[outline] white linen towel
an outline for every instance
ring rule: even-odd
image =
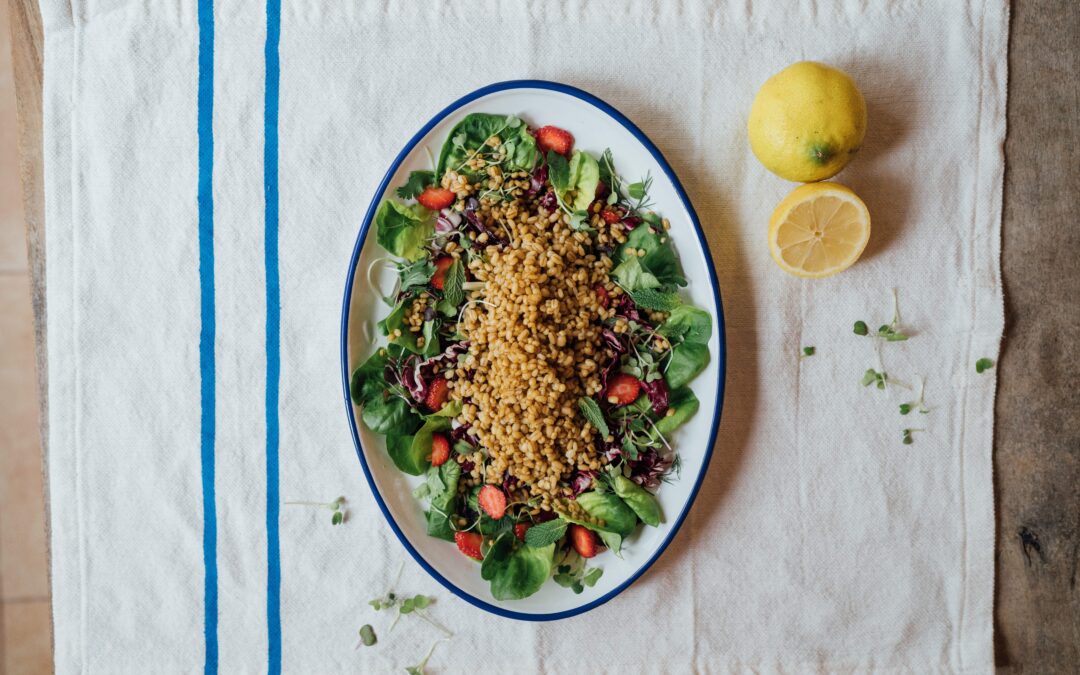
[[[433,638],[418,622],[403,621],[393,634],[366,603],[384,592],[404,560],[400,590],[435,594],[432,614],[457,633],[428,664],[437,672],[532,672],[979,673],[992,671],[993,515],[991,456],[995,370],[976,375],[976,358],[996,359],[1003,323],[999,251],[1006,83],[1007,4],[1003,1],[627,2],[333,2],[257,0],[41,0],[46,32],[46,184],[51,544],[57,672],[391,672],[418,661]],[[585,615],[547,625],[491,616],[449,595],[411,561],[379,514],[356,461],[344,414],[337,356],[344,272],[362,215],[383,172],[408,137],[447,102],[491,81],[545,78],[585,88],[623,111],[658,144],[682,179],[706,229],[721,282],[727,323],[728,393],[711,470],[687,523],[659,563],[621,596]],[[767,172],[749,153],[744,121],[755,90],[769,75],[800,59],[822,60],[850,72],[870,106],[864,149],[837,179],[859,191],[874,217],[870,246],[855,268],[827,280],[803,281],[785,275],[769,259],[765,237],[768,214],[792,186]],[[852,335],[853,320],[886,323],[898,287],[903,323],[915,336],[884,351],[890,373],[926,376],[927,416],[899,417],[906,392],[863,389],[858,379],[876,360],[869,340]],[[325,512],[273,507],[285,499],[331,499],[349,497],[349,522],[333,529]],[[375,623],[380,645],[353,651],[358,627]],[[277,185],[277,212],[267,211],[265,185]],[[904,426],[921,427],[911,446],[899,443]]]

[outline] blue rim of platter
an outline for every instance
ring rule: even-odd
[[[448,590],[465,601],[479,608],[502,617],[527,621],[550,621],[572,617],[589,611],[609,601],[631,585],[663,554],[678,532],[695,500],[708,469],[718,431],[724,395],[726,363],[726,340],[723,310],[717,277],[710,250],[696,213],[682,185],[661,152],[639,128],[618,110],[596,96],[569,85],[543,80],[513,80],[490,84],[459,98],[431,118],[408,142],[394,160],[374,193],[375,197],[367,210],[352,253],[345,285],[342,314],[340,351],[345,407],[356,451],[374,498],[390,526],[407,551],[423,569]],[[398,525],[381,496],[365,457],[358,430],[350,395],[351,368],[348,359],[348,328],[353,285],[360,255],[379,203],[391,179],[406,158],[435,125],[462,107],[478,99],[494,93],[517,89],[537,89],[558,92],[583,101],[599,109],[624,127],[646,148],[673,186],[689,216],[706,259],[706,265],[717,311],[717,331],[719,346],[717,358],[717,391],[710,434],[701,468],[683,510],[675,520],[662,544],[646,562],[622,583],[598,599],[569,610],[549,613],[527,613],[510,610],[491,604],[459,588],[433,568],[411,544]]]

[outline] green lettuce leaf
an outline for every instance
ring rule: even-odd
[[[433,233],[433,224],[428,211],[419,205],[406,206],[391,200],[385,200],[380,206],[375,215],[376,235],[377,242],[390,253],[410,261],[417,260],[425,254],[424,243]]]
[[[472,177],[476,172],[463,164],[493,136],[498,136],[502,142],[501,150],[508,155],[502,169],[513,171],[521,170],[531,171],[538,156],[535,140],[521,120],[514,116],[483,113],[473,113],[467,116],[452,129],[441,149],[435,173],[439,180],[449,168]]]

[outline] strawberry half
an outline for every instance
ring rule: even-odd
[[[444,434],[438,433],[433,433],[432,440],[431,465],[438,467],[448,461],[450,454],[450,444],[448,439]]]
[[[622,220],[624,216],[621,209],[608,206],[605,206],[601,211],[601,218],[608,224],[615,224]]]
[[[432,277],[431,282],[432,287],[439,290],[444,290],[445,279],[448,269],[452,266],[454,259],[450,256],[440,256],[434,261],[435,271]]]
[[[606,397],[609,402],[616,406],[624,406],[634,402],[639,396],[641,389],[641,382],[636,378],[631,375],[624,373],[618,373],[609,380],[606,393]]]
[[[602,308],[608,308],[610,303],[610,298],[609,294],[603,286],[599,284],[594,286],[594,291]]]
[[[426,407],[433,412],[439,411],[449,398],[449,388],[447,379],[440,376],[433,379],[429,390],[425,400]]]
[[[457,197],[452,191],[442,187],[428,186],[421,194],[416,197],[417,201],[423,206],[428,209],[437,211],[451,206]]]
[[[521,541],[525,541],[525,533],[533,526],[529,523],[519,523],[515,524],[513,530],[516,537]]]
[[[477,496],[478,504],[489,517],[496,520],[500,519],[505,515],[507,502],[505,492],[501,489],[493,485],[486,485],[482,487]]]
[[[596,535],[590,530],[580,525],[575,524],[571,524],[568,529],[568,533],[572,544],[576,552],[583,558],[591,558],[598,554],[598,544]]]
[[[546,154],[549,150],[565,156],[569,156],[571,152],[574,142],[574,138],[567,130],[552,126],[544,126],[537,130],[536,135],[537,147]]]
[[[475,532],[469,532],[459,531],[454,534],[455,542],[459,550],[465,555],[479,561],[483,560],[483,556],[481,552],[481,547],[482,539],[481,535]]]

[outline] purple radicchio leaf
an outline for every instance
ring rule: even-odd
[[[418,357],[411,355],[402,364],[400,375],[401,384],[407,389],[410,395],[417,402],[424,402],[428,392],[428,387],[426,381],[422,376],[420,367],[422,363]]]
[[[549,190],[539,201],[539,206],[550,212],[554,212],[557,210],[558,206],[557,198],[554,192]]]
[[[573,476],[570,482],[570,487],[573,493],[574,498],[586,491],[592,488],[594,479],[596,473],[592,471],[579,471]]]
[[[635,216],[627,216],[621,221],[624,227],[629,231],[634,229],[643,222],[642,218]]]
[[[627,349],[620,338],[615,332],[608,328],[604,328],[602,331],[602,335],[608,346],[618,354],[626,353]]]
[[[466,220],[478,234],[487,233],[488,237],[489,245],[494,244],[494,245],[505,246],[507,243],[506,239],[489,228],[479,217],[475,211],[480,207],[477,198],[471,197],[465,202],[464,216]]]
[[[628,319],[641,323],[644,322],[636,305],[627,293],[623,293],[618,296],[618,300],[616,306],[616,314]]]
[[[669,404],[669,390],[663,378],[659,378],[650,382],[643,381],[641,385],[648,397],[652,407],[652,411],[657,415],[662,415],[667,411]]]
[[[628,461],[631,471],[630,479],[642,487],[653,488],[659,486],[661,477],[666,473],[671,466],[672,462],[664,458],[654,449],[649,449],[639,455],[638,460]]]
[[[534,196],[540,192],[543,188],[548,179],[548,168],[546,164],[540,166],[534,171],[530,177],[530,186],[527,192],[528,196]]]

